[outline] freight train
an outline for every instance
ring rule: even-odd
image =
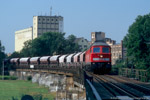
[[[103,42],[94,42],[89,49],[83,52],[74,53],[70,54],[60,55],[49,56],[37,57],[32,57],[18,58],[14,58],[10,59],[10,62],[13,68],[18,69],[50,69],[54,68],[54,69],[58,68],[65,69],[77,69],[89,71],[98,74],[104,74],[110,72],[111,68],[111,50],[110,46]]]

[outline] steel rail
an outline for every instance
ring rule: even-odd
[[[112,89],[110,88],[109,84],[103,84],[104,81],[99,79],[94,75],[97,75],[90,72],[85,72],[91,75],[96,79],[94,80],[97,80],[99,84],[100,84],[111,94],[113,95],[111,96],[115,96],[114,97],[118,95],[118,93],[117,93]]]
[[[120,79],[120,78],[118,79],[118,78],[114,78],[115,77],[109,76],[107,75],[107,77],[110,77],[113,78],[114,80],[116,80],[116,81],[121,81],[127,83],[127,85],[130,85],[131,87],[136,88],[136,89],[139,88],[141,90],[141,89],[144,90],[143,92],[147,93],[148,92],[150,94],[150,89],[145,87],[134,83],[134,82],[128,81],[124,79]],[[131,85],[132,85],[132,86]]]
[[[110,85],[116,88],[117,90],[118,92],[118,90],[122,92],[123,94],[133,98],[137,98],[138,96],[135,95],[126,91],[127,90],[123,89],[109,81],[97,75],[95,75],[95,77],[103,81],[108,83]]]
[[[103,94],[102,92],[102,95],[100,91],[99,94],[104,96],[104,95],[109,97],[103,97],[101,98],[108,99],[115,98],[116,96],[115,92],[110,88],[109,87],[107,84],[101,84],[103,83],[99,81],[101,80],[94,78],[96,83],[98,82],[98,84],[96,84],[101,86],[99,87],[103,87],[101,88],[106,89],[104,91],[108,92],[109,95]],[[94,76],[93,73],[85,71],[87,75],[89,75],[93,77]]]
[[[87,78],[86,80],[87,82],[91,88],[93,92],[93,94],[94,94],[96,99],[98,100],[102,100],[97,91],[95,88]]]

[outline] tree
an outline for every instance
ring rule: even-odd
[[[80,50],[79,46],[76,42],[75,44],[76,37],[77,36],[75,36],[71,34],[71,35],[68,36],[66,40],[66,42],[65,53],[70,53],[79,52]]]
[[[150,62],[149,64],[150,58],[150,44],[147,43],[150,42],[150,14],[148,14],[143,16],[139,16],[135,19],[137,20],[129,27],[128,33],[124,38],[124,44],[127,49],[127,55],[129,58],[133,58],[130,60],[133,60],[134,64],[135,67],[138,68],[146,69],[150,68]]]
[[[70,36],[66,39],[64,37],[65,33],[49,32],[47,33],[45,33],[41,36],[31,41],[31,40],[24,43],[24,46],[20,53],[24,56],[30,56],[28,57],[39,56],[43,56],[57,54],[61,54],[72,53],[79,50],[78,49],[77,43],[76,45],[74,42],[75,38],[76,37],[72,35]]]
[[[76,36],[75,36],[72,34],[68,36],[67,39],[68,41],[72,42],[76,40]]]
[[[2,72],[2,62],[6,56],[4,52],[5,49],[4,46],[3,47],[0,40],[0,72]]]
[[[3,47],[0,40],[0,52],[4,52],[5,49],[4,46]]]
[[[24,57],[28,56],[32,56],[32,40],[29,40],[25,42],[24,45],[23,49],[21,50],[20,55],[22,55]]]
[[[14,52],[7,58],[19,58],[23,56],[18,52],[14,51],[16,52]]]

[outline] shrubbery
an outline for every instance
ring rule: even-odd
[[[0,80],[4,79],[5,80],[16,80],[18,78],[14,76],[0,76]]]
[[[27,79],[29,81],[33,80],[32,79],[32,76],[28,76]]]

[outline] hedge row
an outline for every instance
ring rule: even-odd
[[[18,78],[14,76],[0,76],[0,80],[4,79],[5,80],[16,80]]]

